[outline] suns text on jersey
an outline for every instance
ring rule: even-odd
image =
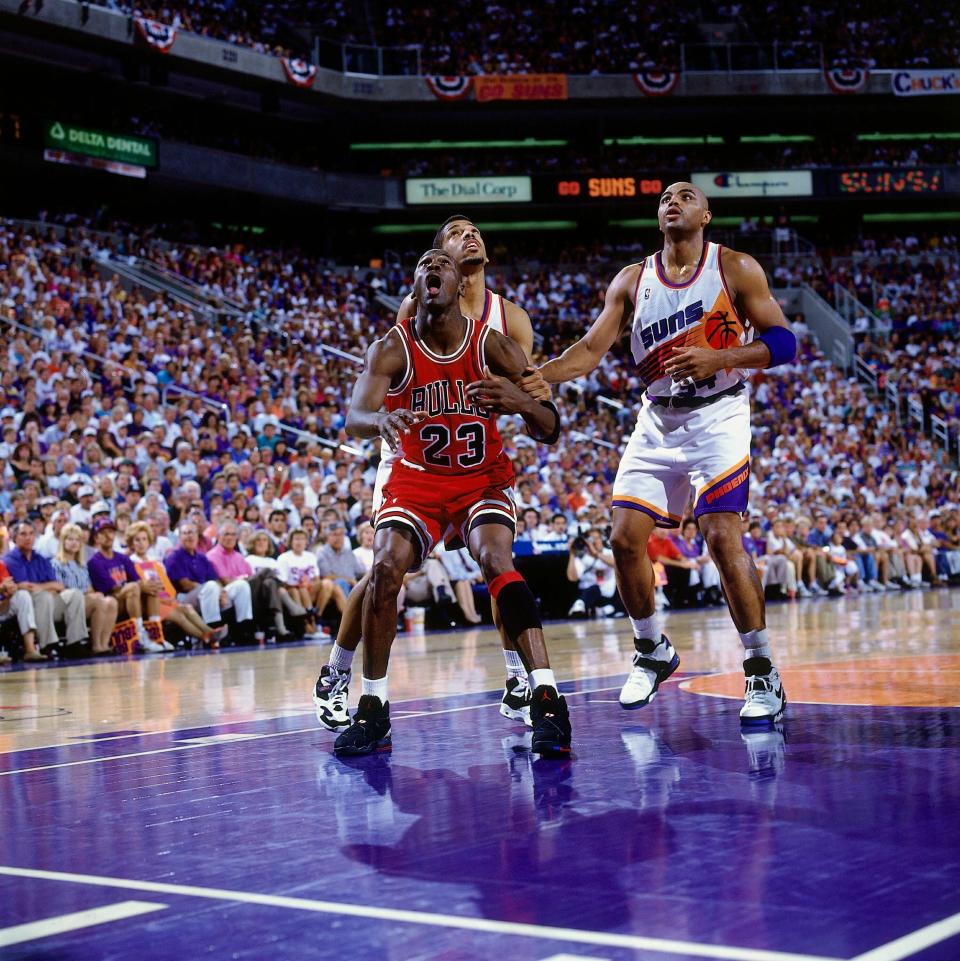
[[[686,327],[691,326],[701,320],[704,314],[702,301],[698,300],[688,306],[683,310],[662,318],[641,329],[640,335],[644,348],[649,349],[656,343]]]

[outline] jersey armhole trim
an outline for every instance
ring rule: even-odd
[[[732,296],[726,281],[722,263],[723,246],[717,243],[717,262],[718,272],[723,290],[727,297],[731,307],[741,327],[745,332],[749,329],[749,325],[741,315]]]
[[[640,263],[640,270],[635,287],[633,306],[634,306],[634,313],[636,313],[639,297],[639,290],[646,265],[646,259]]]
[[[484,371],[487,365],[486,356],[486,343],[491,330],[489,326],[485,324],[482,328],[477,341],[477,355],[478,367],[481,378],[484,376]]]
[[[407,340],[407,335],[403,328],[400,324],[396,324],[391,330],[397,331],[406,359],[406,368],[403,376],[400,382],[396,388],[391,388],[387,393],[387,397],[392,397],[397,396],[403,392],[412,378],[413,372],[413,364],[412,355]]]

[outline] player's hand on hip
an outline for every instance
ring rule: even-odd
[[[509,380],[492,374],[488,367],[484,367],[484,379],[468,384],[467,393],[471,400],[482,406],[500,413],[510,414],[521,413],[530,409],[532,403],[535,403],[530,395]]]
[[[675,381],[680,381],[688,378],[697,381],[710,377],[724,366],[724,351],[715,350],[711,348],[693,347],[673,348],[673,354],[664,366],[664,372]]]
[[[420,413],[414,413],[406,408],[382,414],[379,425],[379,434],[387,443],[390,448],[395,452],[399,449],[402,435],[408,433],[415,426],[424,419],[424,415]]]
[[[536,401],[542,402],[551,400],[552,392],[550,385],[544,379],[539,369],[529,365],[524,371],[518,382],[519,386]]]

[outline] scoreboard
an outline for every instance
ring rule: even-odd
[[[930,167],[861,167],[834,171],[833,192],[843,195],[911,195],[940,193],[944,191],[943,169]]]
[[[667,175],[646,172],[628,175],[599,175],[591,174],[556,176],[538,176],[535,181],[534,201],[542,203],[571,202],[597,202],[621,200],[647,200],[657,198],[666,185],[678,179],[675,174],[670,180]]]

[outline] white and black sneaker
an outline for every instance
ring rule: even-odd
[[[744,704],[740,712],[741,724],[745,726],[771,725],[783,719],[786,700],[783,684],[776,668],[763,658],[767,671],[763,673],[755,673],[749,669],[750,661],[745,662],[745,670],[746,674]]]
[[[661,635],[659,643],[649,639],[635,639],[636,652],[633,658],[633,668],[622,688],[619,698],[620,706],[627,710],[633,710],[645,706],[655,697],[660,684],[675,672],[680,662],[679,656],[665,635]]]
[[[347,706],[349,693],[348,686],[351,675],[351,670],[341,671],[326,664],[322,669],[315,686],[313,697],[318,722],[327,729],[334,732],[342,731],[350,726],[351,722]]]
[[[531,693],[527,677],[523,676],[512,676],[506,679],[504,692],[499,709],[502,716],[509,719],[519,721],[532,728],[530,713]]]

